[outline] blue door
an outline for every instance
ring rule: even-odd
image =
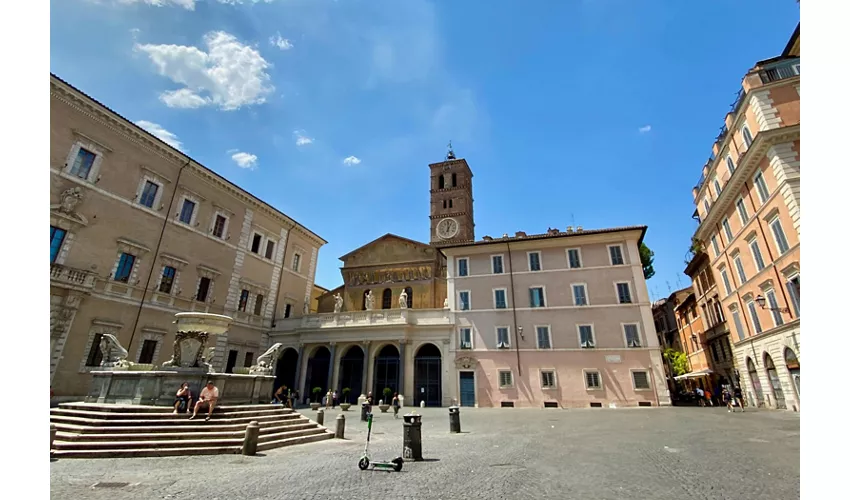
[[[460,372],[460,406],[475,407],[475,393],[474,372]]]

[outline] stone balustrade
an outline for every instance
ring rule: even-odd
[[[50,276],[51,282],[58,284],[87,289],[93,289],[96,277],[95,273],[88,271],[65,266],[60,264],[52,263],[50,270]]]
[[[312,314],[297,318],[289,318],[276,321],[275,331],[282,332],[292,332],[300,330],[316,330],[352,327],[410,325],[449,326],[454,324],[454,314],[447,309],[381,309],[383,310],[359,311],[351,311],[335,313],[326,313]]]

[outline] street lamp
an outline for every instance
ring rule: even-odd
[[[766,298],[761,295],[758,295],[755,300],[757,304],[758,304],[760,308],[772,311],[778,311],[784,313],[789,313],[790,311],[788,307],[780,308],[766,307]]]

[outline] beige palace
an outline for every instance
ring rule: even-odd
[[[725,121],[725,125],[713,146],[713,155],[703,169],[702,179],[693,191],[699,225],[694,237],[702,244],[709,257],[723,311],[730,326],[734,355],[742,389],[751,405],[782,409],[800,409],[800,68],[799,25],[781,55],[758,63],[745,75],[739,97]]]
[[[279,318],[298,317],[309,311],[319,248],[326,242],[307,228],[161,141],[51,73],[50,87],[51,99],[50,185],[51,249],[50,296],[51,311],[50,358],[51,384],[59,400],[77,398],[88,391],[89,372],[100,364],[99,337],[113,333],[129,353],[128,360],[142,364],[160,364],[169,359],[174,336],[174,313],[187,310],[230,315],[235,319],[228,334],[217,337],[214,348],[206,353],[217,371],[234,372],[251,365],[268,346],[268,332]]]

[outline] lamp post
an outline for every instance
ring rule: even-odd
[[[778,308],[770,307],[766,307],[766,298],[761,295],[758,295],[755,300],[759,307],[765,310],[774,311],[778,311],[784,313],[790,313],[790,309],[787,307]]]

